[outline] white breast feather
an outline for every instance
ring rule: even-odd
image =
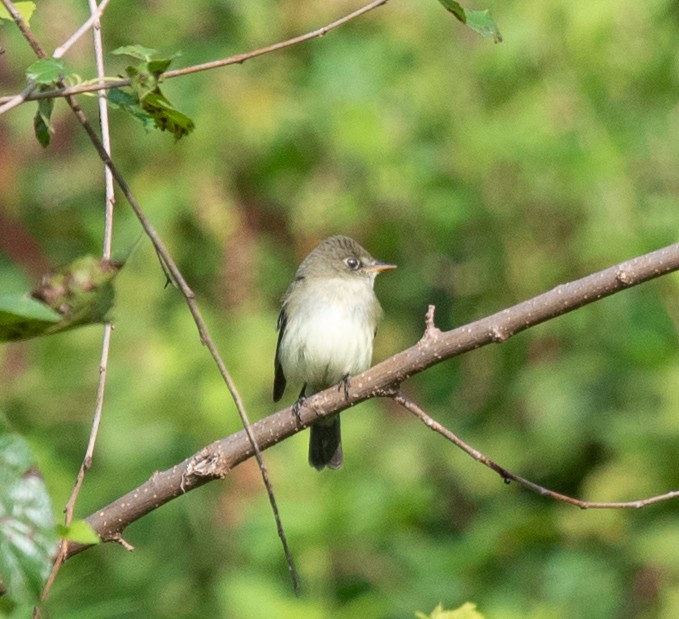
[[[324,284],[326,288],[310,299],[308,295],[304,295],[304,300],[289,309],[288,319],[281,348],[287,352],[279,358],[288,383],[301,386],[305,382],[308,386],[307,392],[312,393],[340,382],[345,375],[359,373],[370,367],[372,356],[372,345],[376,323],[372,316],[377,300],[371,287],[363,281],[353,282],[331,280]],[[323,304],[317,301],[323,297]],[[347,304],[348,298],[353,303]]]

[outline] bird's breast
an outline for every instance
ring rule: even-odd
[[[345,375],[360,373],[371,365],[373,339],[377,318],[380,311],[378,302],[371,287],[353,288],[337,294],[337,289],[310,291],[302,297],[303,301],[287,308],[287,322],[279,354],[285,377],[292,383],[306,383],[310,393],[326,388],[339,382]]]

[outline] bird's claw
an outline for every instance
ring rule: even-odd
[[[342,379],[338,386],[338,390],[343,389],[344,393],[344,397],[347,402],[349,399],[349,391],[350,375],[346,374]]]
[[[295,418],[297,426],[300,427],[303,425],[301,420],[300,413],[301,408],[306,400],[306,396],[300,395],[299,399],[292,405],[292,413]]]

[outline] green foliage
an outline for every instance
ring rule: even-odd
[[[0,326],[5,326],[26,320],[50,323],[54,323],[60,321],[60,315],[55,311],[44,304],[30,297],[24,296],[13,296],[5,295],[0,298]]]
[[[19,296],[8,296],[0,297],[0,342],[21,340],[38,336],[53,334],[84,325],[105,322],[114,301],[113,282],[123,263],[106,260],[101,260],[92,256],[84,256],[43,277],[38,287],[31,293],[31,297]]]
[[[26,75],[29,82],[34,82],[40,85],[39,91],[51,90],[65,77],[66,67],[62,60],[53,58],[45,58],[36,61],[27,68]],[[49,146],[54,129],[51,123],[51,118],[54,107],[54,99],[49,98],[38,100],[38,108],[34,117],[34,132],[39,143],[45,148]]]
[[[118,55],[126,55],[142,61],[138,65],[128,65],[125,70],[132,83],[130,89],[112,89],[107,100],[113,109],[124,109],[143,124],[146,130],[153,127],[172,133],[177,140],[191,133],[195,127],[193,120],[175,108],[159,89],[163,73],[167,70],[175,56],[168,58],[152,59],[157,51],[138,45],[120,47],[111,53]]]
[[[65,64],[62,60],[53,58],[44,58],[36,61],[27,68],[26,72],[26,76],[29,81],[33,81],[39,84],[52,86],[58,81],[64,77],[66,70]]]
[[[435,303],[438,327],[451,328],[676,239],[679,145],[676,5],[666,0],[639,3],[521,0],[486,3],[503,32],[503,45],[491,45],[451,19],[436,2],[393,2],[317,40],[235,66],[165,81],[163,92],[197,122],[192,136],[173,145],[155,131],[145,136],[122,115],[112,115],[113,157],[186,276],[254,421],[274,411],[271,389],[278,303],[300,260],[319,238],[340,232],[357,237],[371,253],[400,267],[375,286],[386,314],[376,337],[376,361],[418,341],[428,303]],[[375,618],[412,617],[417,609],[454,608],[472,599],[489,619],[679,617],[679,566],[676,501],[630,511],[582,510],[558,504],[502,481],[387,401],[371,401],[343,413],[346,468],[322,475],[306,466],[306,433],[264,452],[302,582],[302,597],[294,597],[259,476],[250,461],[225,478],[162,507],[125,531],[134,553],[103,544],[65,563],[45,606],[50,616]],[[679,487],[678,275],[673,275],[623,293],[432,369],[402,388],[436,418],[506,468],[559,491],[594,500],[629,500]],[[147,241],[116,277],[116,309],[101,433],[76,511],[80,519],[214,440],[239,429],[234,409],[176,290],[169,286]],[[21,107],[5,116],[0,181],[3,211],[29,239],[8,255],[32,275],[37,251],[52,265],[100,251],[103,221],[101,165],[64,105],[56,105],[53,121],[59,128],[59,147],[38,154],[24,133],[33,112]],[[0,409],[30,443],[58,513],[65,504],[83,455],[96,391],[102,334],[92,327],[0,347]],[[246,51],[317,28],[341,16],[341,4],[272,0],[241,2],[143,3],[121,0],[110,4],[102,21],[107,51],[142,39],[161,49],[182,49],[185,67]],[[124,248],[140,231],[121,195],[117,196],[113,242]],[[26,86],[22,63],[12,60],[3,77],[3,92],[18,92]],[[72,53],[65,61],[83,76],[95,76],[88,53]],[[5,27],[4,54],[27,54],[25,43]],[[125,74],[126,59],[108,55],[107,74]],[[2,295],[13,272],[6,256],[0,259]],[[75,16],[84,16],[81,4],[60,1],[58,10]],[[46,37],[51,27],[38,11],[32,19]],[[79,98],[92,120],[97,116],[92,99]]]
[[[49,146],[54,130],[51,123],[51,117],[54,106],[54,99],[41,99],[38,103],[38,109],[34,117],[34,132],[39,143],[45,148]]]
[[[441,604],[440,604],[433,610],[431,614],[427,615],[421,612],[417,612],[416,615],[417,619],[483,619],[483,615],[476,610],[476,605],[468,602],[454,610],[445,610]]]
[[[98,536],[87,521],[83,520],[72,521],[69,526],[61,525],[57,525],[56,531],[60,538],[79,543],[91,545],[100,543],[100,540]]]
[[[20,1],[13,3],[15,8],[19,13],[25,22],[29,23],[36,7],[35,2]],[[13,21],[13,18],[4,6],[5,5],[0,5],[0,22],[4,20],[9,21]]]
[[[490,14],[490,10],[472,10],[463,8],[459,3],[454,0],[439,0],[442,5],[460,21],[476,32],[487,38],[492,38],[495,43],[502,42],[502,37],[496,24]]]
[[[10,600],[17,604],[32,604],[38,600],[43,585],[49,573],[56,548],[55,526],[49,494],[42,479],[34,469],[34,459],[26,442],[19,434],[8,432],[4,427],[0,429],[0,540],[0,579]]]

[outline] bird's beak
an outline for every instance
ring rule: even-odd
[[[365,272],[366,271],[380,273],[380,272],[397,268],[397,265],[389,263],[381,262],[377,262],[372,265],[364,267]]]

